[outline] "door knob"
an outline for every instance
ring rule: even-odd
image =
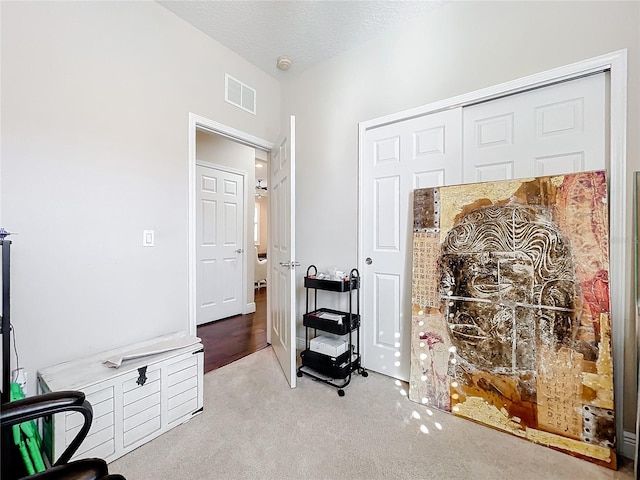
[[[372,259],[369,257],[367,257],[365,261],[365,262],[367,265],[371,265],[372,263]]]
[[[244,251],[242,249],[238,249],[234,251],[237,253],[241,253]]]

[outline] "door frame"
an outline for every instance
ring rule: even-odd
[[[626,137],[627,129],[627,50],[623,49],[607,54],[446,99],[359,123],[358,227],[357,260],[360,271],[364,268],[363,252],[364,248],[362,231],[364,214],[362,175],[364,160],[366,133],[371,129],[452,108],[463,107],[577,78],[602,71],[610,71],[609,139],[609,185],[623,185],[623,188],[609,189],[610,216],[610,305],[613,330],[614,388],[618,450],[629,457],[628,449],[633,449],[633,445],[628,445],[623,427],[624,361],[625,325],[626,309],[630,305],[631,291],[625,284],[626,266],[632,261],[627,252],[626,198],[629,187],[627,180]]]
[[[219,135],[248,146],[268,152],[273,148],[273,144],[268,141],[204,117],[190,112],[188,122],[188,249],[188,330],[191,335],[196,335],[197,330],[196,317],[197,304],[196,297],[197,278],[196,271],[196,170],[196,130],[200,130]],[[267,307],[267,342],[270,343],[270,334],[271,320],[268,305]],[[245,186],[245,198],[250,190],[251,186]],[[243,292],[243,300],[246,306],[246,287]],[[269,298],[266,299],[269,305]],[[245,226],[245,236],[247,235]]]
[[[247,173],[237,169],[230,167],[201,160],[196,160],[195,164],[202,167],[209,168],[222,172],[230,173],[242,177],[243,185],[243,192],[242,192],[244,207],[242,213],[242,248],[243,252],[242,257],[242,291],[241,289],[242,314],[250,313],[251,310],[247,311],[247,283],[249,279],[248,272],[248,257],[249,253],[246,248],[248,238],[247,225],[247,217],[249,210],[247,206]],[[197,262],[195,262],[196,272],[196,283],[197,281]],[[195,221],[197,230],[198,220],[196,215]],[[194,254],[197,247],[195,244],[195,236],[194,239]],[[194,309],[196,316],[196,329],[197,327],[197,313]],[[253,304],[255,311],[255,301]],[[197,180],[197,171],[196,173],[196,182]],[[196,298],[197,296],[197,287],[196,290]]]

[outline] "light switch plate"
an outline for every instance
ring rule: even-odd
[[[155,237],[154,232],[154,230],[144,230],[143,233],[143,246],[146,247],[150,247],[154,246]]]

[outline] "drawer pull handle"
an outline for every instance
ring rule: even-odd
[[[136,382],[138,385],[142,386],[146,383],[147,379],[146,373],[147,369],[147,366],[143,367],[138,368],[139,377],[138,378]]]

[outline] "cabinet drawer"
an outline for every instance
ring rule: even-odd
[[[126,419],[135,415],[156,405],[160,405],[160,391],[153,394],[128,405],[124,406],[124,413],[123,417],[126,421]]]
[[[126,447],[149,436],[161,428],[161,421],[159,416],[151,419],[124,433],[124,446]]]

